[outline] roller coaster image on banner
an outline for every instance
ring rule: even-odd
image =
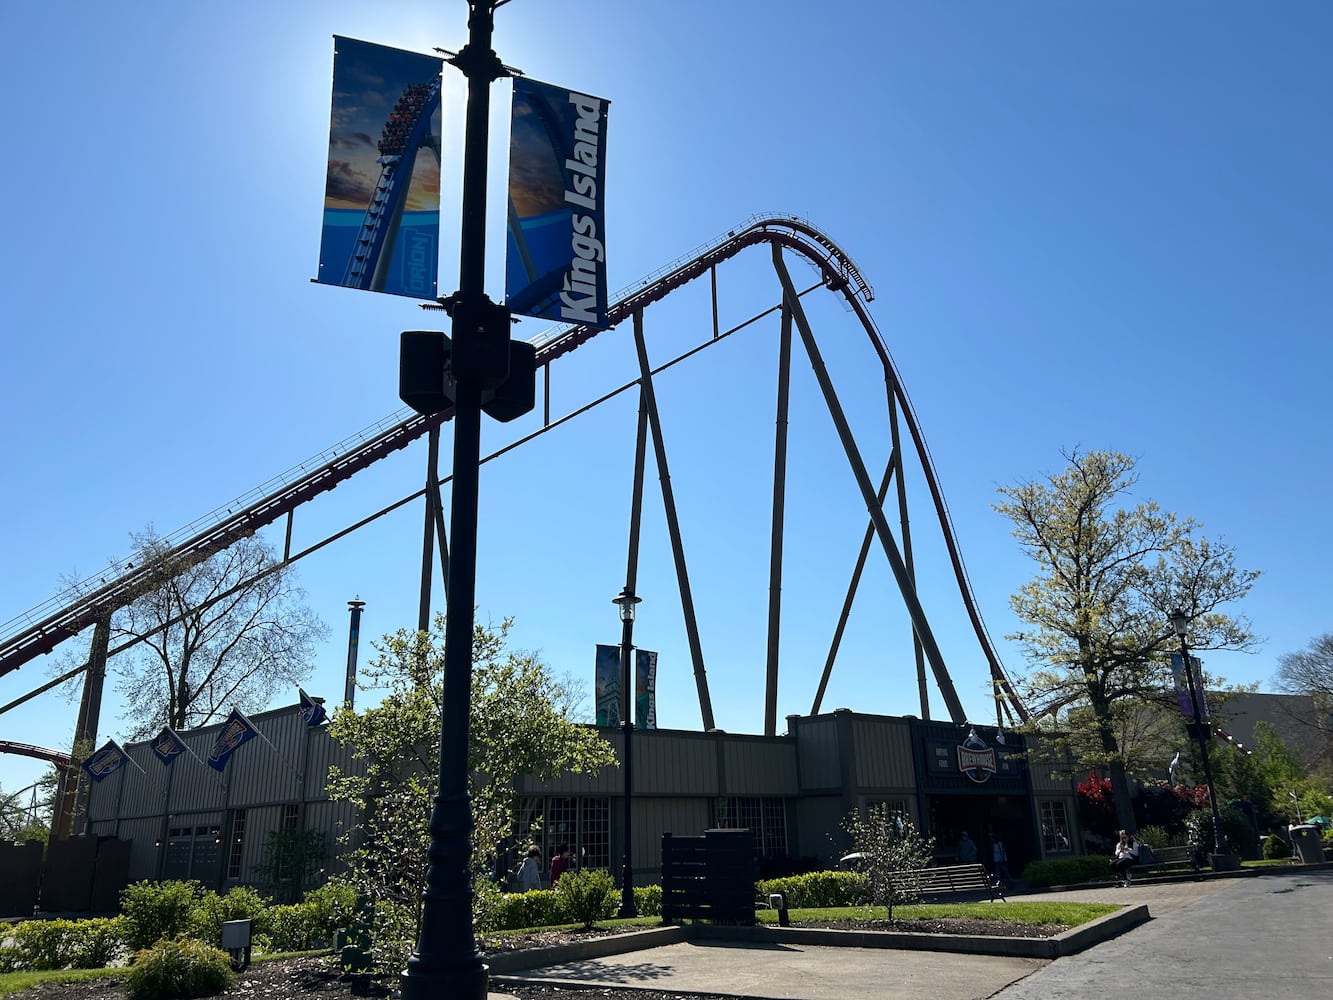
[[[620,706],[620,646],[598,644],[596,648],[595,671],[595,703],[596,725],[600,727],[617,727],[621,725]],[[656,729],[655,689],[658,652],[635,649],[635,672],[634,713],[635,729]]]
[[[510,149],[506,273],[506,305],[515,313],[597,328],[607,327],[608,294],[605,249],[604,208],[607,101],[522,77],[514,80]]]
[[[437,297],[440,187],[441,76],[443,59],[336,36],[329,151],[318,282],[426,299]]]

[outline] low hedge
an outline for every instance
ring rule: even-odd
[[[1097,855],[1080,856],[1031,862],[1023,871],[1022,878],[1031,889],[1060,885],[1068,885],[1107,879],[1110,873],[1109,856]]]
[[[0,947],[0,972],[102,968],[125,952],[121,919],[117,917],[80,920],[29,920],[18,923],[6,930],[13,944]]]
[[[761,899],[772,893],[784,893],[788,908],[821,908],[866,905],[871,901],[869,884],[862,873],[831,871],[820,871],[810,873],[760,881],[756,885],[756,895]]]

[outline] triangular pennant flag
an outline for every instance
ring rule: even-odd
[[[315,727],[321,725],[327,718],[327,712],[323,705],[313,699],[302,689],[298,687],[300,699],[300,714],[308,726]]]
[[[125,765],[129,759],[124,750],[113,740],[109,740],[103,746],[82,762],[81,767],[93,782],[99,782]]]
[[[168,726],[164,726],[154,739],[151,745],[152,752],[163,765],[170,765],[179,756],[187,751],[187,747],[179,735]]]
[[[224,770],[233,752],[242,745],[259,734],[253,723],[237,709],[233,709],[223,726],[206,761],[209,766],[220,772]]]

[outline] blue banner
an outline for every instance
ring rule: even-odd
[[[86,759],[80,766],[94,783],[99,782],[124,766],[128,761],[128,757],[124,750],[113,740],[108,740],[106,744]]]
[[[616,727],[621,724],[620,707],[620,646],[597,644],[595,658],[595,718],[597,727]]]
[[[442,59],[336,36],[328,166],[318,282],[425,299],[436,299],[438,267],[441,108],[440,89]]]
[[[607,101],[521,77],[514,80],[510,148],[506,274],[506,304],[513,313],[599,328],[607,327],[608,294],[605,249],[605,173]]]
[[[1188,681],[1189,679],[1183,667],[1183,658],[1181,654],[1173,652],[1170,656],[1177,703],[1181,714],[1188,719],[1194,719],[1194,704]],[[1200,698],[1199,711],[1200,718],[1209,717],[1206,694],[1203,690],[1202,662],[1197,658],[1190,656],[1190,665]]]
[[[327,712],[324,707],[313,699],[302,689],[298,687],[298,691],[300,699],[300,714],[308,726],[316,727],[322,724],[327,718]]]
[[[179,756],[188,751],[181,737],[170,728],[165,725],[150,745],[153,753],[162,764],[169,765]]]
[[[635,729],[657,729],[655,694],[658,652],[639,649],[636,652],[635,707]]]
[[[242,745],[259,734],[254,725],[237,709],[233,709],[223,726],[207,759],[208,765],[220,772],[224,770],[233,752]]]

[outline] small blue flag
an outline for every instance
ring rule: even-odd
[[[114,740],[108,740],[106,744],[82,762],[81,767],[93,782],[99,782],[126,764],[128,760],[126,753]]]
[[[223,726],[207,759],[208,765],[220,772],[224,770],[232,753],[243,744],[259,734],[253,723],[237,709],[233,709]]]
[[[160,732],[154,739],[151,745],[152,751],[163,765],[170,765],[179,756],[187,751],[186,745],[177,733],[168,726],[164,726]]]
[[[300,699],[300,713],[307,725],[314,727],[320,726],[327,718],[327,712],[323,706],[312,698],[302,689],[298,687]]]

